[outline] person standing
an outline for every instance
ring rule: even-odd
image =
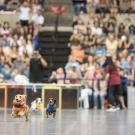
[[[30,9],[27,2],[25,1],[19,9],[20,13],[19,19],[20,19],[21,26],[23,26],[24,27],[29,25],[30,13]]]
[[[38,51],[34,51],[34,52],[30,60],[30,67],[29,76],[30,82],[37,83],[38,82],[42,82],[43,80],[43,71],[46,66],[47,68],[47,64],[48,65],[46,60],[40,55]]]
[[[114,62],[113,61],[111,56],[108,56],[106,59],[105,64],[104,62],[104,67],[106,75],[106,79],[108,80],[108,94],[109,102],[112,106],[113,107],[109,109],[116,109],[116,108],[119,104],[120,102],[120,104],[122,108],[122,109],[126,109],[125,102],[124,104],[123,92],[121,88],[121,84],[120,75],[119,73],[117,64]]]

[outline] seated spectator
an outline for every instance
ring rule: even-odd
[[[96,19],[93,26],[91,26],[92,34],[93,35],[97,36],[98,37],[102,36],[103,32],[101,27],[100,26],[100,22],[97,20]]]
[[[70,38],[70,42],[73,43],[80,42],[81,40],[81,35],[79,34],[77,29],[74,29],[74,31]]]
[[[14,71],[14,70],[8,63],[4,63],[2,70],[1,68],[1,73],[2,73],[6,81],[7,80],[8,81],[12,79]]]
[[[11,46],[12,48],[14,41],[13,37],[11,33],[10,32],[7,36],[7,44],[10,48]]]
[[[19,73],[17,69],[14,71],[13,78],[13,82],[14,82],[18,84],[28,84],[29,83],[29,79],[24,75]]]
[[[70,68],[75,67],[76,67],[76,68],[79,72],[80,68],[80,64],[76,61],[72,55],[70,55],[67,63],[65,66],[65,71],[68,71]]]
[[[56,75],[57,75],[56,71],[52,71],[51,76],[49,78],[49,83],[57,83],[57,79]]]
[[[18,55],[17,44],[15,42],[11,48],[11,50],[12,50],[10,55],[11,59],[12,63],[13,62],[17,59]]]
[[[84,59],[84,52],[82,48],[81,49],[81,45],[77,45],[76,48],[72,49],[72,52],[71,53],[73,57],[73,60],[74,58],[77,62],[82,63]]]
[[[20,37],[20,39],[18,41],[18,55],[22,56],[23,57],[26,53],[25,44],[26,46],[26,39],[24,37]]]
[[[63,68],[59,68],[56,70],[56,74],[57,84],[64,84],[65,76],[65,74]]]
[[[20,33],[21,26],[20,22],[16,22],[15,28],[13,29],[13,33],[17,35],[17,37]]]
[[[116,57],[116,54],[118,46],[118,41],[116,37],[115,38],[115,33],[109,33],[108,38],[106,40],[106,44],[105,42],[106,46],[108,55],[109,53],[112,57]]]
[[[135,35],[135,25],[131,24],[129,27],[129,34],[131,35]]]
[[[34,46],[32,41],[32,37],[29,33],[27,36],[27,38],[26,47],[25,45],[27,55],[30,57],[32,56],[34,50]]]
[[[70,84],[80,84],[81,80],[80,81],[81,77],[81,73],[75,68],[77,67],[71,67],[70,69],[66,71],[66,78],[65,83]]]
[[[93,87],[93,82],[94,78],[95,68],[94,57],[90,55],[88,58],[88,62],[87,69],[84,75],[84,81],[85,79],[87,83],[92,89]]]
[[[129,34],[129,29],[131,24],[131,20],[128,16],[127,18],[125,18],[123,22],[125,27],[125,30],[126,34]]]
[[[9,56],[11,53],[11,48],[5,43],[7,42],[3,43],[2,50],[2,51],[5,56]]]
[[[78,16],[81,12],[86,13],[87,13],[86,4],[87,4],[87,0],[72,0],[74,8],[75,15],[77,15]]]
[[[124,23],[120,23],[118,29],[118,37],[121,38],[121,36],[125,35],[126,34],[125,30],[125,26]]]
[[[31,4],[32,6],[32,13],[34,14],[38,14],[36,13],[40,10],[42,10],[42,6],[39,4],[38,0],[36,0]]]
[[[34,23],[34,27],[39,27],[43,25],[44,23],[44,18],[42,14],[42,11],[40,10],[38,10],[37,13],[33,14],[32,17],[32,22]]]
[[[118,48],[120,52],[121,52],[126,49],[127,51],[130,47],[130,45],[129,40],[127,36],[124,35],[120,37],[122,38],[120,39]]]
[[[1,34],[3,35],[7,35],[11,33],[11,29],[9,23],[10,22],[5,21],[3,25],[3,28],[1,30]]]
[[[85,24],[84,23],[82,19],[79,19],[78,22],[78,24],[73,27],[78,30],[78,32],[82,34],[86,34],[87,33],[87,29]]]
[[[19,56],[14,60],[13,65],[14,63],[14,68],[18,70],[16,71],[20,74],[24,75],[28,77],[29,75],[29,65],[30,67],[29,63],[29,59],[28,61],[26,57]]]
[[[131,67],[130,63],[129,63],[131,59],[130,60],[123,58],[122,58],[120,62],[120,67],[125,70],[126,73],[129,74],[130,74]]]
[[[101,57],[105,55],[106,51],[105,47],[99,42],[100,43],[95,44],[95,47],[93,47],[93,52],[96,57]]]

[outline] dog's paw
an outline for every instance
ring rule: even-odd
[[[16,118],[17,116],[16,115],[12,113],[11,116],[11,117]]]

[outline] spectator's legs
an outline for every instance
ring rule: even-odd
[[[125,106],[128,107],[128,95],[127,86],[125,84],[123,87],[123,93]]]
[[[116,104],[115,99],[115,94],[114,96],[115,90],[115,86],[111,85],[113,86],[109,86],[109,94],[108,92],[109,99],[109,103],[113,106],[117,105]]]
[[[123,90],[121,86],[122,85],[117,85],[115,86],[116,100],[116,104],[118,105],[120,101],[120,104],[122,108],[122,109],[126,109],[126,107],[124,101]],[[117,97],[118,97],[118,98],[117,99]]]
[[[94,93],[94,108],[97,108],[98,106],[97,98],[98,94],[95,90]]]
[[[126,107],[124,101],[124,97],[123,96],[119,96],[119,100],[121,104],[122,108],[122,109],[126,109]]]
[[[105,95],[102,93],[100,93],[101,106],[102,109],[104,106],[104,101]]]
[[[84,108],[87,109],[89,108],[88,96],[87,95],[84,99]]]
[[[92,95],[89,96],[89,108],[92,109],[94,108],[94,91],[92,91]]]
[[[81,95],[79,99],[81,101],[83,101],[84,108],[87,109],[89,108],[89,104],[88,93],[86,89],[82,89],[81,91]]]

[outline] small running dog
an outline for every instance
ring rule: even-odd
[[[20,94],[16,95],[13,101],[12,116],[15,118],[25,117],[26,121],[28,121],[29,115],[29,108],[27,104],[26,103],[26,95],[23,95]]]
[[[46,109],[46,114],[48,119],[49,115],[53,115],[53,118],[55,118],[56,112],[56,100],[53,98],[49,98],[49,99]]]
[[[33,102],[32,100],[31,106],[30,110],[31,108],[31,111],[42,111],[43,107],[42,99],[40,98],[36,98]]]

